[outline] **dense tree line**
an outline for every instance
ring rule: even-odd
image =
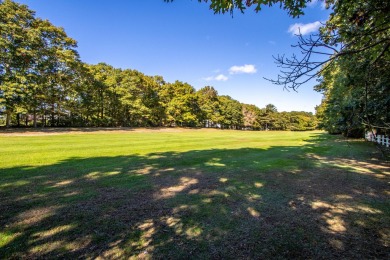
[[[80,61],[76,48],[76,41],[68,37],[63,29],[56,27],[49,22],[35,17],[35,13],[26,6],[18,4],[10,0],[7,0],[0,4],[1,29],[0,88],[0,114],[6,126],[87,126],[91,127],[100,126],[114,127],[155,126],[215,127],[219,128],[267,130],[307,130],[316,128],[316,118],[309,112],[286,112],[278,113],[276,107],[270,104],[265,108],[261,109],[253,105],[243,104],[228,96],[220,96],[213,87],[207,86],[197,91],[189,84],[178,81],[172,83],[166,82],[161,76],[148,76],[136,70],[115,68],[107,64],[88,65]]]
[[[335,45],[339,43],[340,47],[323,66],[321,73],[322,79],[315,89],[325,94],[322,103],[317,108],[317,113],[321,119],[321,126],[332,133],[342,133],[347,136],[362,137],[365,130],[375,129],[379,132],[388,133],[390,128],[390,23],[390,1],[374,0],[367,1],[359,0],[357,1],[350,1],[348,5],[337,4],[336,10],[321,31],[322,37]],[[329,28],[335,28],[332,32]]]

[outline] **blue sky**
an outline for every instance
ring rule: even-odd
[[[220,95],[229,95],[243,103],[252,104],[262,107],[272,102],[280,111],[314,111],[314,107],[320,103],[321,95],[312,90],[315,81],[299,87],[298,92],[283,90],[283,87],[274,85],[262,78],[277,78],[279,71],[271,55],[285,54],[290,56],[295,50],[289,45],[297,43],[297,38],[292,34],[299,26],[302,32],[308,32],[318,27],[319,22],[327,20],[329,11],[323,9],[320,2],[315,1],[298,20],[288,16],[286,11],[280,9],[277,5],[271,8],[265,7],[258,14],[248,9],[244,15],[236,11],[233,16],[227,15],[215,15],[205,3],[200,4],[197,0],[176,0],[172,3],[166,3],[161,0],[114,0],[110,1],[92,0],[15,0],[20,3],[26,4],[36,12],[37,17],[50,20],[53,24],[64,28],[68,35],[78,41],[78,50],[83,61],[92,64],[104,62],[116,67],[135,69],[149,75],[161,75],[167,81],[172,82],[178,80],[189,83],[197,89],[207,85],[214,87]]]

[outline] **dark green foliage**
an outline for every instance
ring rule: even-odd
[[[353,137],[363,137],[365,130],[370,130],[376,128],[385,133],[390,121],[390,112],[389,114],[390,101],[389,97],[390,93],[390,74],[388,68],[388,60],[381,59],[372,64],[368,56],[373,52],[370,52],[366,55],[362,55],[358,57],[346,57],[332,64],[332,70],[323,73],[323,79],[316,89],[324,94],[324,98],[320,106],[317,107],[317,114],[321,122],[320,126],[331,133],[342,133],[346,136]],[[385,57],[390,55],[386,54]]]
[[[341,132],[347,136],[362,137],[364,130],[375,128],[385,131],[389,128],[390,116],[389,110],[390,104],[390,87],[389,83],[390,77],[389,69],[390,55],[389,49],[390,43],[389,15],[390,11],[390,5],[389,1],[372,0],[368,1],[347,1],[343,3],[337,3],[333,13],[322,32],[329,39],[333,39],[336,43],[342,43],[344,55],[339,55],[330,67],[331,71],[323,73],[323,80],[317,88],[324,93],[324,100],[319,109],[323,118],[323,127],[332,131]],[[338,31],[338,37],[332,36],[331,28]]]
[[[77,51],[75,51],[76,41],[68,37],[62,28],[55,27],[48,21],[33,17],[35,13],[24,6],[9,0],[0,3],[0,24],[1,28],[0,47],[0,111],[6,115],[6,125],[10,126],[13,113],[17,113],[17,124],[20,125],[20,114],[32,115],[35,127],[38,113],[50,120],[50,125],[58,125],[57,119],[61,116],[61,110],[66,110],[66,100],[74,83],[79,63]]]
[[[267,6],[278,5],[283,9],[287,11],[290,16],[294,17],[298,17],[304,14],[303,10],[306,6],[306,3],[311,2],[310,0],[198,0],[198,2],[203,2],[210,3],[210,8],[216,13],[221,13],[223,14],[228,12],[233,15],[234,10],[237,10],[243,13],[247,8],[253,8],[257,13],[261,10],[263,6]],[[172,2],[175,0],[163,0],[166,2]]]

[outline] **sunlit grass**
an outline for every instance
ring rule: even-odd
[[[304,143],[308,136],[310,136],[310,132],[284,132],[282,136],[279,132],[254,132],[232,131],[204,130],[197,130],[191,131],[187,130],[182,132],[134,132],[130,131],[125,133],[108,133],[64,134],[44,136],[0,136],[0,141],[1,145],[0,150],[1,167],[5,168],[9,166],[26,165],[32,166],[37,165],[49,165],[68,158],[84,158],[100,156],[141,155],[153,153],[172,151],[173,152],[182,152],[194,150],[219,149],[226,149],[249,148],[253,147],[265,149],[272,146],[281,146],[285,145],[294,146],[298,146]]]

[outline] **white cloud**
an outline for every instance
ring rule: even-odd
[[[323,10],[326,9],[326,4],[325,0],[311,0],[311,2],[307,2],[307,6],[313,8],[319,5]]]
[[[227,81],[228,79],[228,77],[224,76],[226,75],[220,74],[216,76],[215,79],[215,80],[220,81]]]
[[[206,81],[227,81],[228,79],[228,77],[222,74],[220,74],[216,76],[212,76],[204,78],[202,78]]]
[[[250,65],[246,64],[247,65],[239,66],[232,66],[229,70],[229,74],[253,74],[257,72],[257,70],[254,65]],[[220,74],[216,75],[217,76],[211,76],[203,78],[202,79],[206,81],[225,81],[229,80],[229,77],[221,73],[218,72],[220,72],[220,70],[215,70],[214,73],[218,73]]]
[[[307,6],[311,7],[315,6],[318,2],[318,0],[312,0],[309,2],[307,2]]]
[[[320,21],[316,21],[316,22],[306,24],[296,23],[290,26],[288,30],[288,32],[292,34],[292,35],[296,35],[300,33],[303,35],[305,35],[309,34],[318,30],[321,25],[322,25]]]
[[[233,66],[229,69],[229,73],[232,74],[240,74],[244,73],[249,74],[253,74],[257,72],[257,70],[254,65],[249,65],[247,64],[243,66]]]

